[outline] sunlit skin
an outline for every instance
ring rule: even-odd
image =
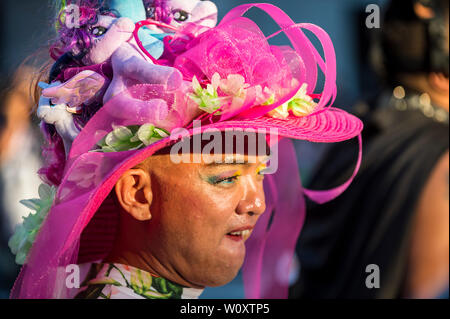
[[[243,263],[245,254],[245,243],[258,219],[265,210],[265,201],[263,188],[264,158],[245,155],[239,157],[246,163],[218,164],[207,164],[202,160],[200,164],[188,163],[173,164],[169,155],[157,155],[149,158],[143,163],[123,175],[116,186],[116,193],[122,209],[119,234],[113,250],[106,261],[130,265],[170,280],[186,287],[198,288],[219,286],[230,282],[237,274]],[[241,235],[230,235],[230,232],[245,230],[250,230]]]

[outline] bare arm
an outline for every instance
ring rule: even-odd
[[[412,231],[412,240],[410,253],[409,272],[407,280],[408,288],[408,296],[414,298],[432,298],[438,296],[447,287],[449,278],[449,153],[447,152],[438,162],[429,178],[419,199]]]

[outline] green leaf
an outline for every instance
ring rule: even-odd
[[[40,207],[40,199],[30,199],[26,200],[21,200],[20,203],[26,207],[35,211],[37,211]]]
[[[163,294],[167,294],[169,292],[167,288],[166,281],[166,279],[159,277],[157,277],[153,279],[152,287],[153,287],[159,292]]]
[[[139,143],[137,146],[129,149],[131,151],[138,150],[144,147],[146,145],[143,143]]]
[[[88,286],[87,289],[82,291],[76,295],[74,299],[98,299],[99,297],[103,297],[103,298],[107,297],[102,292],[106,285],[94,285],[92,286]]]
[[[107,278],[107,277],[105,278],[100,278],[91,280],[86,284],[91,285],[110,285],[122,287],[122,284],[115,280],[111,278]]]
[[[155,132],[160,136],[158,137],[164,138],[168,137],[170,135],[168,131],[161,129],[155,128],[154,131]]]
[[[32,214],[32,213],[25,217],[24,220],[23,225],[25,229],[29,232],[37,228],[39,228],[43,220],[37,215],[39,214]]]
[[[117,152],[116,151],[113,147],[109,146],[104,146],[100,149],[105,153],[113,152]]]
[[[133,150],[137,150],[156,142],[163,138],[168,137],[169,133],[165,130],[161,128],[156,128],[151,122],[140,126],[135,125],[126,127],[122,126],[113,126],[114,131],[110,133],[103,139],[96,144],[100,148],[92,151],[107,153],[112,152],[117,152]]]
[[[45,185],[41,185],[39,188],[39,194],[42,199],[36,199],[22,200],[21,203],[27,207],[36,211],[36,213],[31,213],[26,217],[24,217],[21,225],[17,226],[15,232],[8,242],[11,252],[16,255],[16,263],[20,264],[24,263],[31,247],[35,240],[41,226],[51,207],[55,197],[56,192],[56,188]]]
[[[150,290],[148,290],[141,294],[143,296],[149,299],[169,299],[171,296],[171,294],[163,294]]]
[[[136,135],[137,135],[138,139],[146,145],[150,145],[150,141],[154,134],[155,126],[151,124],[146,124],[142,126],[141,126],[138,131]]]
[[[38,193],[41,199],[43,200],[47,199],[52,196],[52,187],[46,184],[41,184],[38,189]]]
[[[119,143],[124,141],[128,141],[132,138],[134,134],[132,132],[129,128],[122,126],[118,126],[120,127],[115,127],[113,132],[107,135],[106,140],[105,139],[106,144],[110,146],[114,146]]]
[[[172,281],[167,281],[168,290],[172,292],[172,294],[171,298],[177,299],[181,299],[182,294],[183,290],[184,289],[180,286],[171,282]]]
[[[107,146],[106,141],[106,137],[108,136],[103,137],[98,143],[97,141],[97,146],[101,147],[106,146]]]
[[[24,238],[26,239],[27,232],[25,228],[22,224],[21,224],[16,227],[14,235],[10,237],[9,242],[8,240],[8,245],[12,253],[15,255],[17,254],[22,244],[22,242]]]

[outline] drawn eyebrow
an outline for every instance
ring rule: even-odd
[[[214,161],[211,163],[206,164],[207,167],[218,166],[229,166],[234,165],[249,166],[253,164],[257,163],[257,162],[245,160],[241,158],[237,158],[233,157],[233,161],[227,162],[216,162]],[[269,160],[269,157],[265,156],[261,162],[260,160],[260,164],[265,163]]]
[[[252,164],[250,163],[245,163],[247,162],[241,163],[237,162],[223,163],[219,163],[214,162],[206,164],[207,167],[220,166],[237,166],[241,165],[244,166],[248,166]]]

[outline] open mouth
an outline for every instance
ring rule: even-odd
[[[235,241],[240,241],[248,239],[251,233],[251,229],[247,229],[245,230],[237,231],[233,231],[226,234],[227,237]]]

